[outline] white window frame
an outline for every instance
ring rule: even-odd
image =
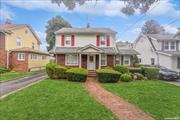
[[[107,66],[107,55],[106,54],[102,54],[101,57],[101,66]],[[102,59],[103,61],[102,57],[103,58],[104,56],[105,64],[103,64]]]
[[[37,54],[31,53],[30,56],[31,60],[37,60]]]
[[[35,48],[35,44],[36,43],[32,42],[32,46],[31,46],[34,51]]]
[[[128,66],[130,65],[130,56],[123,56],[123,65]],[[126,59],[128,62],[128,64],[125,64]]]
[[[121,56],[117,55],[115,58],[115,62],[119,61],[119,62],[115,64],[121,64]]]
[[[105,47],[106,46],[106,42],[107,36],[105,35],[101,35],[100,37],[100,45],[101,47]],[[104,41],[105,44],[103,44],[105,45],[101,44],[101,41]],[[103,38],[105,39],[102,39]]]
[[[20,38],[18,36],[16,39],[16,46],[21,47],[22,46],[22,42]]]
[[[164,50],[167,51],[175,51],[176,49],[176,41],[167,41],[165,42],[164,43]],[[174,43],[174,49],[171,49],[172,43]],[[165,48],[168,47],[168,49]]]
[[[70,66],[78,66],[78,62],[80,62],[78,60],[78,54],[66,54],[65,57],[65,65]],[[77,62],[75,63],[68,63],[68,56],[70,55],[75,55],[76,56],[76,60]]]
[[[17,58],[18,61],[24,61],[25,59],[25,53],[18,53]]]
[[[70,35],[66,35],[65,38],[65,46],[71,46],[71,36]],[[69,44],[66,44],[66,41],[69,41]],[[68,38],[68,39],[67,40],[67,38]]]

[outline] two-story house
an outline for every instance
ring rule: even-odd
[[[141,33],[137,39],[134,44],[134,49],[140,53],[138,56],[141,63],[142,64],[153,65],[157,65],[165,67],[171,69],[175,71],[180,72],[180,38],[175,36],[174,34],[146,34],[146,35]]]
[[[55,54],[57,64],[65,66],[75,67],[84,68],[89,70],[93,70],[102,68],[108,66],[112,67],[116,64],[121,64],[129,66],[131,65],[132,57],[132,56],[137,55],[133,53],[129,54],[122,54],[122,52],[119,52],[119,50],[116,44],[116,32],[108,28],[94,28],[88,27],[86,28],[63,28],[55,32],[56,36],[55,46],[53,50],[51,50],[51,53]]]
[[[0,27],[0,66],[9,68],[10,67],[20,71],[29,71],[33,70],[40,69],[46,65],[49,61],[49,54],[44,52],[41,52],[40,49],[40,45],[41,43],[39,39],[33,30],[30,25],[22,24],[13,24],[7,23],[5,24],[1,24]]]

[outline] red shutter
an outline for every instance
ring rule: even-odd
[[[71,35],[71,46],[74,46],[74,35]]]
[[[108,34],[107,37],[106,42],[107,46],[110,46],[110,38]]]
[[[64,46],[64,41],[65,43],[64,39],[64,35],[62,35],[61,38],[61,46]]]
[[[96,44],[96,46],[99,46],[100,44],[100,37],[101,36],[97,35]]]

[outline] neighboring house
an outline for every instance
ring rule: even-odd
[[[174,36],[176,35],[173,34],[140,34],[134,44],[134,49],[140,53],[140,55],[138,55],[139,61],[140,59],[141,64],[153,65],[157,65],[161,66],[180,72],[180,38]]]
[[[76,67],[83,68],[90,70],[93,70],[103,68],[107,66],[112,67],[116,64],[121,64],[129,66],[131,65],[131,59],[134,54],[126,54],[117,48],[116,43],[116,32],[108,28],[63,28],[55,32],[56,36],[55,46],[53,50],[51,50],[51,53],[55,54],[57,64],[64,66]]]
[[[49,61],[49,55],[48,53],[40,52],[40,45],[41,43],[37,36],[33,30],[29,25],[23,24],[1,24],[0,27],[0,66],[7,67],[15,68],[16,70],[23,71],[29,71],[43,68]]]

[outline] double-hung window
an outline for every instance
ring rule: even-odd
[[[65,38],[65,46],[70,46],[71,44],[71,36],[70,35],[66,35]]]
[[[164,50],[168,51],[168,50],[172,51],[176,49],[176,42],[174,41],[168,41],[164,43]]]
[[[105,35],[101,35],[100,40],[100,44],[101,46],[105,46],[106,44],[106,36]]]
[[[25,58],[25,54],[23,53],[18,53],[18,57],[17,55],[18,58],[16,58],[20,61],[24,60]]]
[[[66,55],[66,59],[65,62],[66,60],[66,65],[78,65],[78,55],[76,54],[68,54]]]
[[[175,50],[175,41],[172,41],[170,47],[171,50]]]
[[[42,60],[46,60],[46,56],[44,55],[42,55]]]
[[[164,48],[165,50],[169,50],[169,42],[165,42],[164,44]]]
[[[18,47],[22,46],[22,43],[20,38],[18,36],[16,39],[16,44]]]
[[[130,65],[130,56],[124,56],[124,62],[123,60],[124,65]]]
[[[107,55],[102,54],[101,57],[101,64],[102,66],[106,66],[107,64]]]
[[[37,59],[37,55],[35,54],[30,54],[31,56],[31,60],[36,60]]]
[[[35,49],[35,45],[32,41],[32,49]]]

